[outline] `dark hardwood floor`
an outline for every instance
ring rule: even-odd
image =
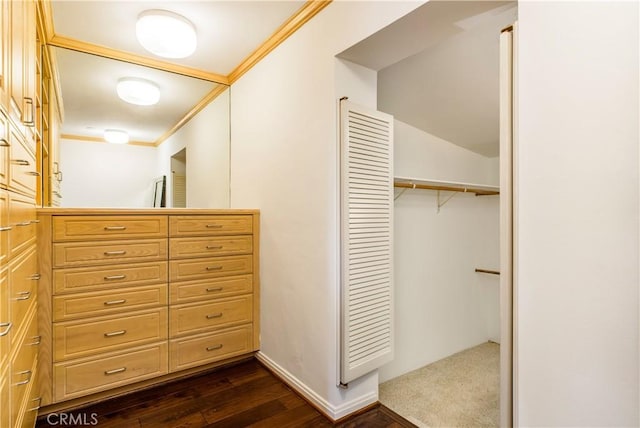
[[[335,425],[326,418],[255,360],[251,360],[194,377],[162,385],[62,414],[41,415],[35,427],[97,426],[101,428],[206,427],[329,427],[334,426],[356,428],[415,427],[412,424],[382,405],[378,406]],[[62,423],[65,416],[67,423]]]

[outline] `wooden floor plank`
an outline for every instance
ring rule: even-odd
[[[250,360],[202,374],[158,386],[68,412],[96,414],[99,428],[201,428],[205,427],[230,428],[250,427],[257,428],[316,428],[320,427],[369,428],[416,427],[385,407],[380,405],[352,418],[335,425],[264,367],[256,360]],[[47,423],[45,415],[40,415],[36,428],[48,428],[54,426]],[[57,423],[55,427],[65,427]]]

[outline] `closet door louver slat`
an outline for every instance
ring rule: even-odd
[[[393,359],[392,241],[393,210],[393,116],[359,106],[343,99],[340,106],[341,112],[341,332],[341,360],[340,383],[345,384],[379,367]]]

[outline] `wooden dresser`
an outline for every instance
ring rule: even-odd
[[[38,210],[40,267],[39,296],[39,317],[42,339],[40,347],[40,373],[42,405],[62,408],[118,394],[248,356],[259,349],[259,213],[254,210],[130,209],[65,209],[50,208]]]

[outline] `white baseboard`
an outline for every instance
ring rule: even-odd
[[[289,372],[276,363],[260,351],[254,355],[260,362],[275,373],[290,387],[300,394],[326,416],[334,422],[344,417],[378,401],[378,395],[376,391],[357,398],[341,404],[338,406],[334,406]]]

